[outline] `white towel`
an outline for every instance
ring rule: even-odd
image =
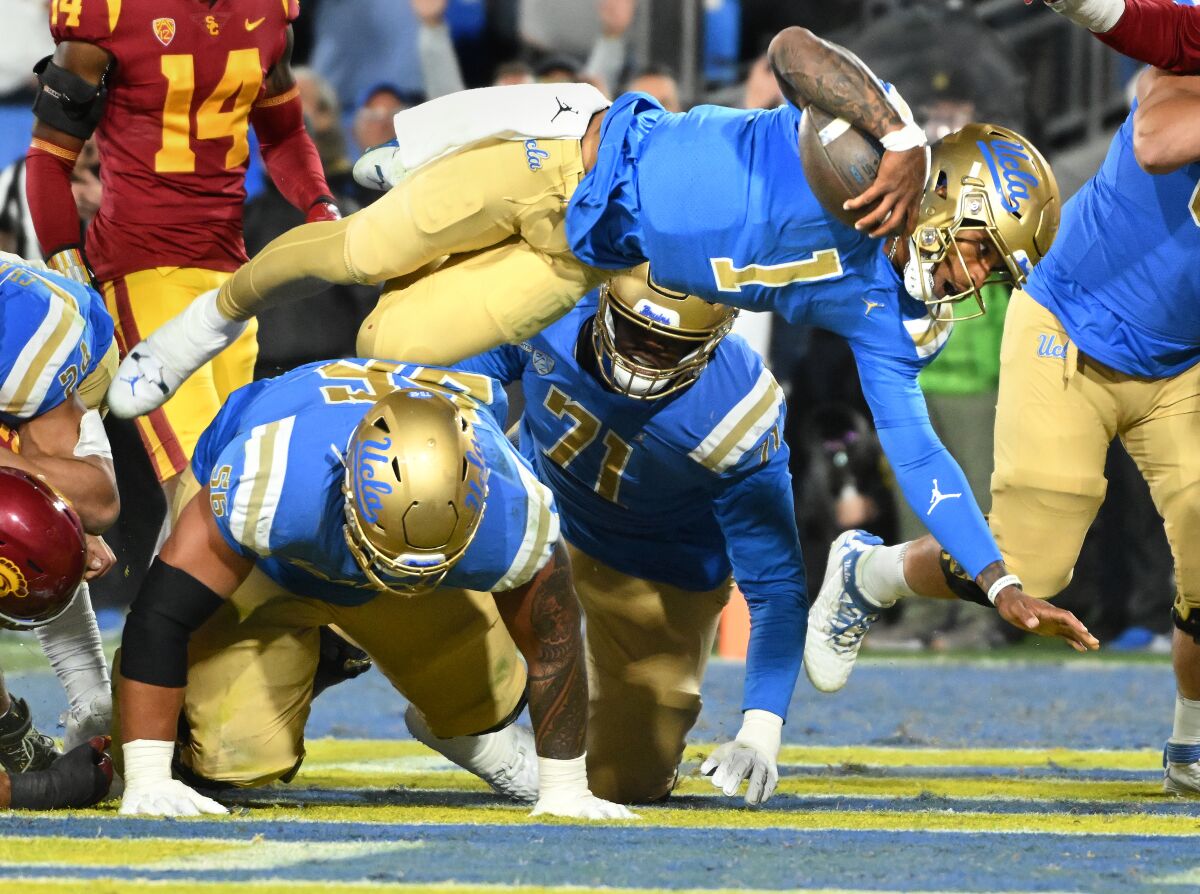
[[[443,96],[395,114],[395,126],[398,143],[398,161],[408,171],[469,145],[492,139],[511,140],[542,139],[581,139],[593,114],[611,106],[611,101],[592,85],[580,83],[514,85],[472,89]]]

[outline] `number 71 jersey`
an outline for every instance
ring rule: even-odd
[[[115,59],[106,77],[109,92],[104,115],[95,133],[102,159],[102,207],[87,233],[87,254],[99,279],[110,280],[133,271],[162,266],[183,266],[232,271],[247,259],[241,233],[250,110],[263,94],[264,77],[285,51],[287,26],[298,14],[298,0],[219,0],[211,4],[194,0],[50,0],[50,28],[56,42],[77,41],[98,45]]]

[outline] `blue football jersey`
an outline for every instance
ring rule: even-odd
[[[462,369],[521,385],[526,401],[520,429],[520,449],[555,496],[564,536],[581,550],[624,574],[695,591],[714,589],[732,574],[749,603],[752,623],[746,706],[785,714],[802,656],[807,600],[786,444],[782,438],[785,407],[783,392],[756,353],[738,336],[725,337],[700,377],[686,389],[657,401],[640,401],[609,391],[578,363],[575,350],[592,352],[591,338],[579,339],[598,308],[593,292],[564,317],[525,343],[503,346],[459,364]]]
[[[1001,556],[961,471],[931,428],[916,375],[938,354],[952,332],[952,323],[934,318],[923,303],[911,298],[879,241],[846,226],[824,210],[805,181],[797,147],[800,113],[788,104],[769,111],[700,106],[684,114],[667,113],[647,95],[633,93],[620,97],[605,116],[596,163],[571,197],[566,226],[573,252],[585,261],[606,268],[628,267],[648,260],[654,280],[668,288],[751,310],[772,310],[790,321],[821,327],[845,337],[854,352],[862,386],[884,449],[906,497],[944,547],[974,576]],[[959,499],[939,502],[934,496],[952,487]]]
[[[368,602],[377,592],[356,564],[344,540],[343,455],[353,431],[370,405],[392,389],[409,387],[441,390],[452,398],[471,422],[488,472],[488,493],[483,517],[474,539],[443,581],[445,586],[487,591],[511,589],[528,581],[547,561],[559,534],[552,496],[505,437],[501,428],[507,405],[503,390],[485,377],[441,369],[365,359],[311,363],[278,378],[257,382],[236,391],[201,437],[191,465],[198,480],[209,484],[211,509],[225,540],[241,555],[255,558],[261,571],[292,592],[347,606]]]
[[[13,428],[62,404],[103,359],[113,340],[113,323],[100,296],[89,287],[45,269],[44,265],[22,262],[6,254],[0,258],[0,421]]]
[[[1045,259],[1033,270],[1025,290],[1055,315],[1082,352],[1123,373],[1148,377],[1164,377],[1180,373],[1200,360],[1200,199],[1200,162],[1163,175],[1150,175],[1139,166],[1133,152],[1133,112],[1118,131],[1098,172],[1065,204],[1059,233]]]

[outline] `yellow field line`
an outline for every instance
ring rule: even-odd
[[[858,764],[883,767],[964,767],[1048,768],[1056,766],[1071,769],[1148,770],[1161,768],[1161,751],[1152,749],[1123,750],[1054,748],[1050,749],[909,748],[905,747],[805,746],[785,745],[780,752],[780,763],[784,765],[811,766]],[[325,763],[373,761],[413,757],[433,757],[435,753],[412,740],[339,740],[326,738],[308,741],[305,767],[318,767]],[[696,760],[712,751],[715,745],[695,745],[686,750],[685,760]]]

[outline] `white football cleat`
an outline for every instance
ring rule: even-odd
[[[131,349],[122,361],[107,393],[107,403],[111,412],[119,418],[131,418],[148,413],[162,406],[187,378],[236,340],[246,328],[247,321],[232,321],[222,316],[216,306],[217,289],[200,294],[181,314],[172,318]]]
[[[352,176],[357,183],[367,188],[386,192],[407,176],[408,170],[401,164],[397,139],[368,148],[353,165]]]
[[[883,544],[881,539],[861,530],[851,530],[840,535],[831,545],[824,579],[816,602],[810,606],[803,662],[806,673],[815,688],[823,692],[839,691],[848,680],[867,630],[879,616],[880,607],[867,601],[861,592],[857,574],[859,559],[874,546]]]
[[[80,709],[71,709],[60,718],[60,722],[64,724],[64,753],[96,736],[108,736],[111,732],[113,709],[111,692],[104,691]]]
[[[1165,747],[1163,756],[1164,774],[1163,790],[1165,794],[1195,798],[1200,797],[1200,745],[1192,744],[1179,744],[1168,741]]]
[[[515,801],[531,803],[538,801],[539,787],[538,763],[534,735],[530,728],[513,723],[497,732],[474,736],[439,738],[430,729],[421,713],[411,703],[405,713],[406,726],[415,739],[485,781],[495,792]]]

